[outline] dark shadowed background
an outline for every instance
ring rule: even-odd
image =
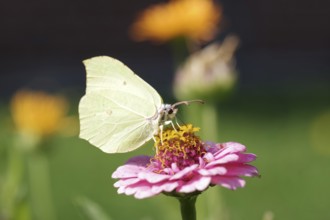
[[[2,98],[10,95],[17,89],[23,86],[53,88],[77,87],[79,92],[83,92],[85,76],[81,60],[98,55],[110,55],[123,61],[151,84],[166,94],[172,94],[169,90],[173,73],[171,52],[167,45],[156,45],[148,42],[140,43],[133,42],[128,36],[128,28],[138,13],[147,6],[161,1],[144,0],[138,1],[87,0],[79,1],[49,0],[45,1],[35,0],[29,1],[15,0],[0,2],[0,54],[1,76],[0,85]],[[236,55],[238,67],[240,71],[240,89],[265,89],[277,92],[285,92],[297,89],[298,93],[318,89],[326,89],[330,80],[330,30],[329,26],[330,16],[330,3],[324,0],[310,1],[306,0],[280,1],[276,0],[263,1],[239,0],[233,1],[225,0],[221,2],[224,10],[225,18],[221,26],[222,30],[220,38],[229,33],[236,33],[241,39],[241,46]]]

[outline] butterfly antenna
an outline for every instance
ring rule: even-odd
[[[196,103],[204,104],[204,101],[202,100],[190,100],[188,101],[182,101],[174,103],[172,106],[174,108],[178,106],[183,104],[188,105],[191,103],[197,102]]]

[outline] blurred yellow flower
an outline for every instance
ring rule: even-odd
[[[26,135],[30,135],[35,136],[40,138],[49,135],[53,134],[58,131],[61,124],[62,120],[67,113],[68,105],[67,101],[62,97],[49,94],[42,92],[27,91],[23,90],[16,93],[13,97],[11,101],[11,111],[14,122],[18,132]]]
[[[330,110],[326,110],[326,111],[319,114],[312,122],[310,128],[310,142],[315,151],[320,154],[329,156],[330,154]]]
[[[169,2],[155,5],[148,8],[144,11],[133,25],[131,30],[133,38],[138,41],[149,40],[163,42],[179,36],[184,36],[193,40],[209,40],[213,38],[216,32],[218,23],[221,17],[221,8],[211,0],[172,0]]]

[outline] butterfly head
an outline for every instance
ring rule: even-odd
[[[174,119],[178,110],[177,106],[169,104],[163,104],[163,107],[162,105],[160,113],[161,117],[161,122],[172,121],[170,120]]]
[[[174,119],[178,111],[178,106],[183,104],[188,105],[193,102],[204,103],[202,100],[192,100],[190,101],[183,101],[172,104],[163,104],[160,109],[159,113],[160,117],[160,120],[161,124],[164,123],[171,121]]]

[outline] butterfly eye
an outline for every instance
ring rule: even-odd
[[[174,110],[172,108],[168,110],[168,113],[169,115],[173,114]]]

